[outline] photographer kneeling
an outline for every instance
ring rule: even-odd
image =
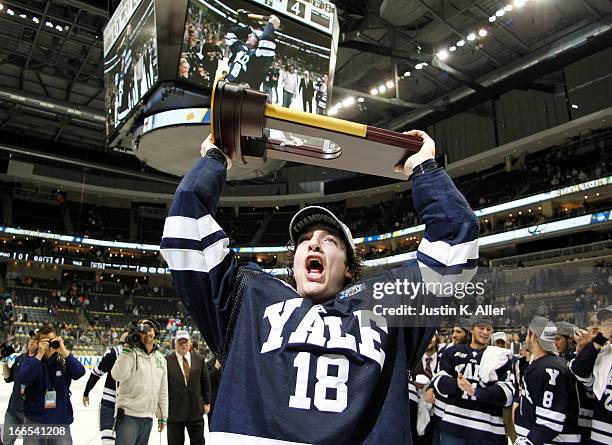
[[[158,417],[158,431],[162,431],[167,422],[168,410],[167,363],[163,355],[158,351],[155,342],[155,337],[159,330],[159,326],[156,322],[149,320],[141,320],[130,327],[127,339],[128,347],[123,348],[112,369],[111,374],[118,384],[117,388],[115,429],[116,437],[115,441],[116,445],[147,445],[154,416]]]
[[[73,411],[70,399],[70,385],[72,380],[77,380],[85,374],[85,368],[66,348],[62,338],[56,336],[54,327],[44,326],[36,334],[38,348],[36,356],[27,358],[23,363],[20,374],[21,385],[25,385],[25,394],[24,407],[25,419],[23,435],[24,439],[24,445],[68,445],[72,444],[70,425],[73,421]]]

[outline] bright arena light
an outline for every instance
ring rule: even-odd
[[[7,9],[7,14],[8,14],[12,16],[15,14],[13,10],[11,9]]]
[[[351,96],[342,101],[343,108],[344,107],[348,107],[354,104],[355,102],[355,98]]]
[[[474,41],[476,39],[476,35],[475,33],[471,33],[467,36],[467,40],[470,41]]]
[[[449,49],[450,52],[455,52],[457,49],[457,47],[453,45],[453,47],[452,45]]]
[[[522,7],[525,3],[525,0],[514,0],[513,5],[518,8]]]
[[[390,89],[394,87],[394,82],[390,80],[386,82],[386,87]]]
[[[465,45],[465,41],[462,39],[463,40],[459,40],[456,45],[459,47],[463,47]]]
[[[441,50],[437,53],[437,57],[441,60],[446,60],[449,56],[447,50]]]
[[[405,77],[409,77],[411,76],[411,72],[409,71],[407,71],[403,73],[404,78]]]
[[[370,90],[370,94],[373,95],[377,95],[379,93],[378,88],[374,88]]]
[[[490,16],[488,20],[492,23],[496,21],[497,17],[494,15],[492,16]]]
[[[504,9],[499,9],[501,10],[496,11],[495,15],[498,17],[501,17],[505,15],[505,13]]]
[[[357,98],[357,102],[360,103],[362,103],[366,100],[362,97],[358,97],[360,98]]]
[[[386,89],[385,85],[380,85],[378,88],[378,89],[380,93],[384,93],[386,90]]]
[[[511,12],[513,10],[513,6],[510,4],[509,4],[505,6],[504,9],[507,12]]]
[[[488,33],[488,31],[487,30],[483,28],[484,29],[480,29],[478,33],[480,37],[485,37]]]
[[[423,68],[423,64],[419,63],[415,65],[415,69],[417,70],[421,70]]]

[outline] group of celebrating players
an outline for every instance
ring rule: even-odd
[[[612,333],[612,305],[591,314],[588,328],[584,331],[567,322],[554,323],[543,317],[535,317],[520,339],[518,333],[511,343],[504,332],[494,332],[491,320],[476,317],[456,324],[452,329],[452,343],[439,347],[437,335],[433,338],[420,362],[412,369],[409,387],[411,403],[412,437],[414,444],[493,444],[506,445],[509,438],[513,444],[612,444],[612,358],[610,348]]]

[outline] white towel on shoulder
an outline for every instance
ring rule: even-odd
[[[485,350],[480,361],[479,376],[482,383],[487,383],[497,381],[497,376],[496,371],[507,363],[512,357],[512,352],[508,349],[495,346],[488,346]]]
[[[599,352],[594,365],[593,374],[594,379],[593,388],[593,392],[596,396],[598,400],[601,400],[612,372],[612,344],[606,343]]]

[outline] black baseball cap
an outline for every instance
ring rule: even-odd
[[[341,236],[347,248],[347,254],[354,256],[355,246],[353,238],[349,228],[337,217],[329,210],[320,206],[309,206],[302,209],[295,214],[290,222],[289,229],[290,239],[295,247],[300,234],[304,232],[311,226],[319,224],[331,227]]]

